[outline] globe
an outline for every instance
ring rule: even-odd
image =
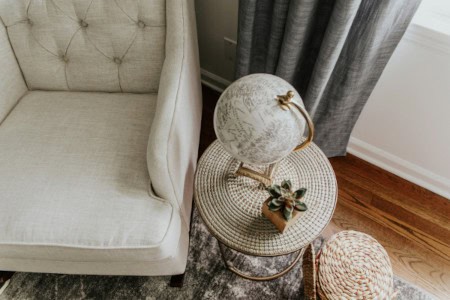
[[[295,109],[283,110],[277,99],[277,95],[286,95],[289,90],[293,92],[293,101],[304,108],[303,100],[293,86],[283,79],[269,74],[253,74],[241,78],[231,84],[221,95],[215,108],[214,117],[214,128],[219,141],[225,150],[236,159],[242,162],[253,165],[265,165],[277,162],[291,153],[300,142],[305,130],[305,118]]]

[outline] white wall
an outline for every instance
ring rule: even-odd
[[[390,60],[366,105],[353,131],[348,151],[415,183],[444,196],[450,199],[450,14],[446,15],[445,12],[450,13],[450,4],[437,6],[435,1],[425,0]]]
[[[366,105],[354,129],[349,147],[349,152],[404,178],[444,196],[450,199],[450,36],[446,30],[446,24],[450,25],[450,19],[436,22],[436,18],[430,18],[428,12],[421,7],[418,14],[395,51]],[[223,37],[229,37],[235,40],[237,27],[237,0],[230,1],[210,0],[196,0],[200,44],[201,66],[203,70],[203,81],[219,90],[228,84],[233,78],[233,62],[225,58]],[[434,24],[426,23],[432,19]],[[425,0],[424,3],[430,3],[430,0]]]
[[[394,173],[440,194],[450,198],[450,43],[446,44],[444,39],[433,40],[423,29],[412,24],[395,51],[375,88],[354,129],[348,151]]]

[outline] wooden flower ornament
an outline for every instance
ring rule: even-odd
[[[293,212],[294,210],[301,211],[306,211],[307,207],[305,203],[301,200],[306,193],[307,189],[305,188],[301,188],[295,191],[292,191],[292,184],[290,180],[285,180],[279,185],[273,185],[268,187],[267,190],[269,193],[271,198],[267,204],[270,210],[274,212],[281,210],[283,214],[285,220],[288,221],[292,219]]]

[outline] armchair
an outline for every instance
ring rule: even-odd
[[[0,0],[0,271],[15,271],[79,274],[132,275],[173,275],[183,273],[186,267],[194,174],[197,158],[201,116],[201,91],[193,0],[146,0],[140,1],[112,0]]]

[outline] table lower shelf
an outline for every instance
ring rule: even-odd
[[[276,279],[286,274],[292,270],[303,256],[306,248],[303,248],[297,251],[298,253],[297,255],[291,263],[281,271],[271,275],[261,276],[253,275],[249,275],[238,269],[232,266],[227,259],[225,255],[224,250],[225,245],[218,241],[222,259],[225,265],[230,271],[243,278],[255,281],[267,281]]]

